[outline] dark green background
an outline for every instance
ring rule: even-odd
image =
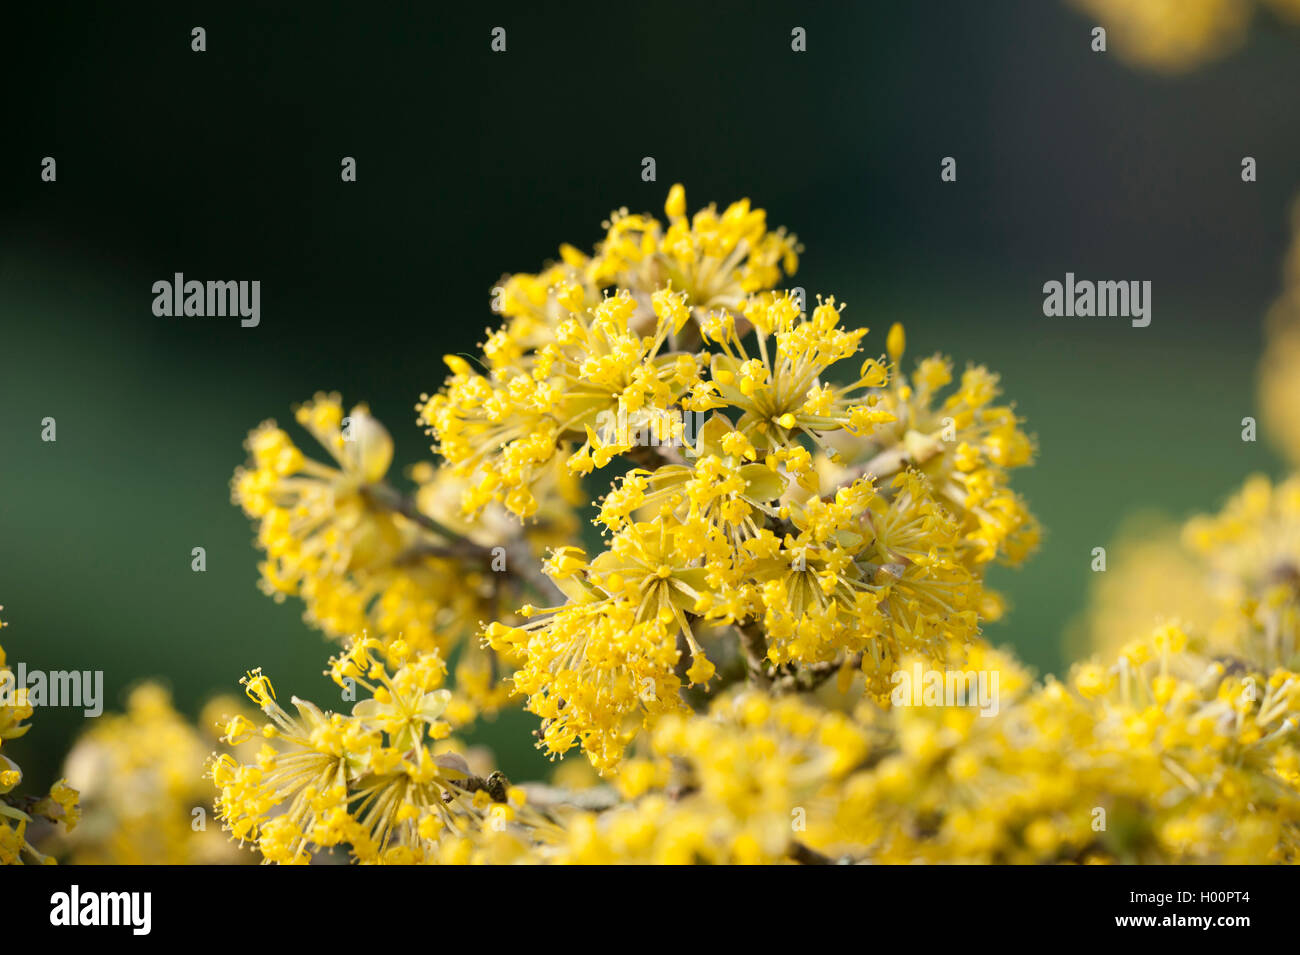
[[[1022,571],[996,573],[1015,610],[990,632],[1044,672],[1060,667],[1060,633],[1085,602],[1089,556],[1135,508],[1159,507],[1175,515],[1215,505],[1249,470],[1278,468],[1265,447],[1241,443],[1240,418],[1253,413],[1261,314],[1278,289],[1289,202],[1300,185],[1300,35],[1262,17],[1242,52],[1178,80],[1156,77],[1089,50],[1090,21],[1062,5],[1027,2],[878,4],[810,11],[795,4],[475,5],[467,12],[431,5],[135,5],[7,9],[0,44],[5,94],[0,262],[0,588],[10,659],[45,669],[104,669],[110,706],[141,676],[163,677],[190,714],[207,693],[232,690],[245,667],[264,666],[284,694],[334,698],[321,671],[329,646],[301,623],[299,603],[276,605],[257,592],[252,530],[227,497],[245,431],[323,388],[368,401],[394,433],[404,465],[428,452],[412,406],[443,379],[442,353],[471,349],[490,320],[487,292],[503,271],[534,270],[565,241],[589,247],[612,207],[659,212],[670,183],[685,182],[691,206],[749,196],[807,246],[797,284],[848,302],[847,320],[873,328],[866,347],[879,352],[890,321],[906,321],[911,355],[937,349],[994,367],[1042,443],[1040,464],[1015,479],[1048,529],[1042,552]],[[1083,278],[1152,280],[1153,324],[1137,330],[1121,319],[1044,319],[1041,286],[1069,270]],[[150,284],[179,270],[198,279],[261,279],[262,323],[153,317]],[[48,779],[82,721],[74,711],[43,711],[16,753],[34,781]],[[537,771],[525,715],[488,729],[510,774]],[[358,158],[359,182],[338,181],[343,155]],[[1240,182],[1241,156],[1258,158],[1259,182]],[[939,160],[957,157],[959,182],[939,182]],[[39,182],[39,161],[57,157],[58,183]],[[489,52],[489,31],[507,27],[508,52]],[[206,27],[208,52],[190,52],[190,27]],[[808,29],[808,52],[789,51],[793,25]],[[58,419],[58,443],[40,442],[42,417]],[[659,182],[641,182],[641,157],[656,157]],[[207,573],[190,572],[190,549],[207,548]]]

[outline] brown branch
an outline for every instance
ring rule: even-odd
[[[676,639],[676,648],[678,652],[678,659],[674,667],[674,672],[684,687],[689,683],[687,674],[693,663],[693,653],[684,631],[679,630]]]
[[[462,542],[465,546],[478,552],[490,555],[489,549],[466,538],[418,509],[413,498],[400,492],[385,483],[365,484],[360,490],[362,497],[373,507],[399,514],[408,520],[435,534],[447,542]]]
[[[481,544],[448,527],[418,509],[413,499],[383,483],[364,486],[360,492],[371,506],[398,514],[437,537],[438,541],[410,548],[397,559],[396,564],[411,563],[425,556],[448,557],[469,562],[482,563],[490,570],[497,556],[494,546]],[[505,549],[505,574],[525,583],[541,598],[548,601],[560,596],[560,591],[541,570],[522,537],[515,537],[498,544]]]
[[[861,666],[862,654],[859,652],[846,659],[812,664],[794,669],[774,677],[770,689],[775,694],[798,692],[812,692],[837,674],[846,666],[856,669]]]
[[[792,841],[787,851],[790,858],[797,863],[803,865],[830,865],[835,864],[833,859],[797,841]]]
[[[666,464],[680,465],[686,463],[679,449],[671,445],[661,444],[659,445],[636,445],[626,452],[626,457],[634,464],[647,470],[653,471]]]
[[[856,466],[847,471],[841,483],[848,484],[860,478],[869,476],[879,479],[890,477],[898,473],[914,463],[913,455],[899,444],[883,450],[864,463]]]
[[[734,626],[738,634],[741,652],[746,662],[749,682],[764,689],[769,688],[772,682],[772,676],[767,667],[767,645],[765,635],[759,625],[752,621],[744,624]]]

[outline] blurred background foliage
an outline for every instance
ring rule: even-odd
[[[1022,570],[994,574],[1013,610],[987,633],[1043,673],[1061,670],[1063,636],[1088,599],[1091,548],[1108,544],[1129,514],[1156,509],[1174,518],[1214,507],[1251,470],[1280,470],[1267,447],[1241,442],[1241,418],[1252,414],[1262,315],[1278,290],[1290,201],[1300,183],[1300,31],[1266,21],[1236,54],[1179,78],[1151,75],[1089,49],[1091,19],[1063,5],[1027,2],[926,2],[812,10],[776,3],[605,6],[599,15],[577,9],[313,4],[295,13],[259,6],[144,4],[123,8],[28,5],[7,12],[3,59],[7,87],[0,228],[0,590],[9,660],[40,669],[104,669],[108,709],[140,678],[160,676],[186,714],[260,664],[285,695],[332,699],[323,668],[331,646],[302,623],[297,601],[278,605],[258,593],[251,527],[229,502],[228,481],[247,429],[323,389],[368,402],[393,433],[403,466],[429,454],[412,406],[443,380],[442,354],[473,349],[490,320],[489,289],[504,271],[536,270],[565,240],[587,248],[613,207],[659,213],[670,183],[684,182],[691,207],[748,196],[799,235],[806,249],[797,284],[848,303],[847,320],[872,327],[866,350],[879,353],[891,321],[906,323],[911,360],[936,350],[993,367],[1041,442],[1039,464],[1015,477],[1048,531],[1042,551]],[[1142,330],[1121,319],[1044,319],[1041,286],[1069,270],[1081,278],[1151,280],[1154,321]],[[262,323],[153,317],[151,283],[180,271],[199,279],[261,279]],[[14,752],[36,785],[48,782],[82,721],[78,710],[48,710]],[[479,731],[514,777],[537,775],[544,766],[529,744],[534,718],[514,713]],[[39,182],[40,157],[57,157],[58,183]],[[339,182],[340,157],[357,157],[358,183]],[[958,182],[939,182],[940,157],[957,157]],[[1258,159],[1259,182],[1240,182],[1241,156]],[[790,52],[792,26],[808,29],[808,53]],[[489,30],[507,27],[507,53],[489,51]],[[207,28],[207,53],[190,52],[191,27]],[[43,417],[57,418],[58,443],[40,442]],[[190,571],[192,547],[207,548],[207,573]],[[658,182],[640,180],[643,156],[656,158]]]

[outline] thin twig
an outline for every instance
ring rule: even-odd
[[[767,668],[767,645],[765,635],[759,625],[752,621],[747,623],[736,625],[741,650],[746,662],[749,681],[753,684],[765,689],[771,686],[772,677]]]
[[[803,865],[830,865],[835,864],[831,858],[799,842],[795,841],[790,844],[787,852],[790,858],[797,863]]]
[[[365,485],[361,493],[372,506],[399,514],[437,537],[437,542],[412,547],[398,559],[399,564],[417,560],[422,556],[442,556],[483,563],[490,569],[498,556],[495,546],[481,544],[448,527],[418,509],[413,499],[386,484]],[[503,540],[499,546],[505,550],[504,573],[524,582],[541,598],[548,601],[560,596],[560,591],[542,571],[521,537]]]
[[[616,789],[608,785],[599,785],[585,789],[572,790],[541,783],[524,783],[520,786],[525,792],[528,805],[541,809],[570,808],[595,812],[605,811],[619,804],[622,800]]]

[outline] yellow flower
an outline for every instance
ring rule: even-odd
[[[438,749],[448,727],[440,718],[450,698],[440,686],[446,667],[434,652],[409,655],[402,645],[387,650],[399,662],[393,672],[374,655],[383,646],[372,640],[356,642],[349,650],[331,660],[330,676],[350,695],[358,685],[370,693],[348,715],[323,711],[308,701],[293,698],[296,716],[277,704],[273,685],[258,669],[241,681],[268,719],[261,732],[265,742],[255,756],[238,759],[229,753],[211,759],[208,772],[219,793],[215,804],[227,828],[241,844],[251,841],[267,863],[303,864],[317,853],[343,845],[359,863],[408,864],[440,860],[443,840],[480,839],[507,795],[503,790],[499,801],[479,786],[464,759]],[[503,827],[513,830],[534,820],[529,816],[504,821]],[[240,725],[227,741],[244,736]]]
[[[820,380],[833,365],[854,355],[866,330],[845,331],[839,328],[839,313],[833,298],[821,304],[805,319],[794,296],[786,295],[751,298],[743,313],[756,338],[756,354],[752,358],[731,312],[712,312],[700,325],[705,339],[721,349],[711,358],[710,375],[683,405],[697,411],[733,407],[742,412],[736,426],[757,449],[794,450],[803,436],[834,455],[822,435],[842,429],[857,433],[894,418],[888,411],[875,408],[878,396],[865,391],[883,386],[887,380],[886,368],[873,358],[863,363],[858,379],[848,386],[836,386]]]
[[[466,484],[448,469],[424,465],[412,474],[421,486],[412,501],[385,482],[393,445],[385,429],[359,404],[345,419],[339,396],[320,394],[296,411],[296,419],[332,455],[333,468],[305,456],[273,422],[266,422],[248,437],[249,465],[236,471],[232,484],[233,498],[258,525],[258,544],[268,557],[261,565],[263,590],[280,601],[287,595],[302,597],[307,622],[339,641],[372,634],[388,644],[399,640],[415,650],[437,650],[447,653],[476,631],[483,617],[495,615],[506,595],[516,599],[536,588],[523,574],[534,551],[575,525],[568,504],[554,503],[573,490],[562,482],[549,484],[542,520],[523,533],[498,510],[489,511],[473,526],[463,521],[459,503]],[[491,711],[505,704],[509,691],[497,679],[500,663],[471,640],[459,659],[456,713],[463,723],[480,710]]]
[[[438,439],[437,449],[459,474],[471,480],[461,501],[466,514],[475,514],[494,501],[521,517],[532,517],[541,505],[537,489],[559,480],[563,469],[584,474],[631,449],[628,436],[642,431],[665,442],[680,434],[680,411],[673,411],[682,394],[699,377],[695,362],[688,354],[666,350],[666,341],[679,329],[687,313],[678,296],[665,289],[646,304],[624,289],[606,297],[586,314],[570,314],[554,330],[554,339],[514,365],[495,368],[489,376],[480,375],[456,355],[445,359],[453,372],[442,393],[422,399],[421,417]],[[639,332],[649,311],[652,335]]]
[[[1041,535],[1040,527],[1022,499],[1009,488],[1009,471],[1031,464],[1037,447],[1010,405],[997,404],[1000,379],[982,366],[968,366],[954,390],[946,391],[954,382],[952,364],[938,355],[920,361],[911,376],[904,375],[898,365],[906,342],[900,325],[888,344],[895,368],[887,386],[870,396],[883,419],[862,435],[848,433],[832,436],[833,453],[815,462],[824,478],[838,484],[859,473],[885,480],[911,468],[928,477],[934,497],[951,513],[961,527],[963,560],[973,572],[994,561],[1019,565],[1036,549]]]
[[[667,230],[653,217],[616,211],[606,225],[607,233],[588,266],[588,275],[602,287],[613,285],[647,293],[669,286],[685,291],[690,308],[705,310],[721,308],[739,311],[749,294],[774,288],[784,275],[797,271],[799,243],[783,229],[768,232],[764,210],[752,209],[747,198],[731,204],[720,215],[712,204],[688,219],[683,186],[674,184],[664,207],[669,221]]]

